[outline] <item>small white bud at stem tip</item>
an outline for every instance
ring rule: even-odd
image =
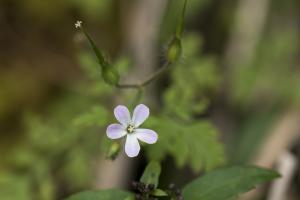
[[[82,21],[76,21],[75,26],[76,29],[81,28],[82,24]]]

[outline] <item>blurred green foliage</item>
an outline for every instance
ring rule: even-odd
[[[160,88],[161,106],[154,108],[149,120],[145,124],[159,133],[158,144],[145,146],[145,152],[149,160],[162,160],[170,155],[178,167],[189,166],[195,171],[212,169],[224,163],[223,145],[220,144],[218,131],[206,116],[207,109],[211,106],[211,100],[216,97],[225,98],[220,100],[233,116],[233,134],[228,146],[231,162],[244,163],[249,161],[263,142],[280,113],[293,106],[299,106],[300,99],[299,84],[299,70],[297,56],[299,52],[299,30],[295,24],[298,11],[294,10],[300,2],[296,0],[287,1],[290,6],[286,7],[283,1],[276,1],[277,7],[270,7],[271,11],[267,24],[260,40],[253,60],[243,66],[234,66],[228,78],[231,82],[230,87],[224,86],[224,97],[218,93],[224,77],[222,73],[228,69],[219,69],[220,57],[213,57],[203,52],[212,45],[206,41],[203,48],[200,32],[210,36],[214,42],[219,41],[223,33],[198,30],[205,22],[215,27],[223,26],[230,31],[230,23],[220,24],[224,20],[222,14],[213,21],[206,19],[194,18],[199,16],[206,17],[205,12],[217,14],[211,4],[228,4],[206,0],[188,0],[187,21],[196,24],[194,35],[189,33],[182,39],[183,59],[171,67],[166,77],[168,85]],[[14,69],[0,74],[0,119],[13,115],[18,115],[12,123],[20,134],[16,137],[9,132],[1,131],[2,136],[15,138],[11,141],[1,140],[0,187],[0,199],[11,200],[51,200],[58,199],[73,191],[88,187],[93,181],[98,158],[107,151],[111,143],[105,136],[105,127],[115,120],[112,113],[116,93],[123,96],[124,104],[130,104],[133,92],[120,92],[105,84],[101,78],[101,71],[91,51],[81,51],[78,56],[83,76],[54,94],[46,92],[46,83],[39,83],[38,75],[27,73],[22,70]],[[98,28],[104,32],[107,26],[115,30],[115,18],[111,19],[112,15],[119,15],[117,8],[121,1],[99,0],[88,0],[48,1],[30,0],[28,1],[8,1],[10,6],[0,8],[1,16],[8,12],[8,24],[13,24],[13,31],[7,33],[14,39],[17,32],[17,45],[27,33],[32,39],[39,33],[35,32],[35,27],[44,26],[52,30],[65,32],[69,34],[72,26],[67,19],[74,15],[96,22],[106,22],[104,27]],[[162,25],[162,40],[166,41],[175,29],[182,1],[169,1],[169,6]],[[34,104],[38,95],[49,99],[38,113],[32,112],[10,114],[23,106],[20,102]],[[131,64],[127,57],[120,57],[113,64],[122,76],[127,73]],[[26,64],[14,57],[11,62],[15,61],[25,69],[32,63]],[[55,38],[50,34],[45,36],[49,46]],[[11,47],[21,54],[22,48],[16,45]],[[10,53],[10,41],[8,46],[4,46]],[[42,62],[51,62],[50,58]],[[1,61],[1,67],[7,65]],[[21,119],[21,128],[17,122]],[[115,42],[115,37],[109,39]],[[68,23],[62,22],[65,18]],[[117,43],[118,48],[122,45]]]
[[[32,195],[30,189],[30,181],[28,177],[21,174],[9,173],[2,173],[0,176],[0,183],[1,191],[0,195],[2,199],[12,200],[16,199],[25,200],[31,200]]]
[[[184,60],[171,67],[170,71],[171,82],[169,86],[163,94],[163,106],[161,110],[161,114],[156,117],[150,119],[149,126],[159,133],[159,139],[157,143],[147,148],[149,158],[159,160],[163,159],[166,155],[171,154],[175,159],[177,166],[182,167],[187,164],[192,167],[193,170],[198,171],[202,169],[210,170],[224,163],[224,158],[222,146],[218,141],[218,132],[208,120],[194,119],[206,111],[209,105],[209,96],[216,92],[220,79],[213,57],[201,57],[199,53],[201,49],[201,42],[200,37],[196,34],[189,34],[183,40]]]
[[[164,95],[164,105],[166,108],[167,112],[172,112],[177,116],[185,120],[193,119],[195,115],[200,115],[206,110],[210,102],[209,95],[215,94],[220,82],[220,77],[214,57],[206,56],[199,56],[201,53],[202,44],[201,37],[196,34],[189,34],[183,41],[183,59],[177,64],[170,69],[171,79],[170,87],[166,91]]]
[[[24,116],[24,125],[26,128],[26,136],[19,146],[11,153],[5,156],[5,170],[0,171],[0,180],[3,175],[6,186],[0,189],[0,196],[6,195],[8,199],[28,199],[51,200],[59,198],[60,190],[72,191],[88,185],[92,182],[94,175],[94,168],[102,152],[106,152],[104,146],[101,152],[101,139],[105,134],[104,126],[108,123],[112,116],[105,105],[110,105],[105,101],[111,98],[112,92],[111,88],[105,84],[101,80],[97,75],[97,64],[92,61],[94,57],[88,56],[91,55],[84,52],[79,55],[79,60],[82,64],[83,70],[87,74],[87,78],[80,81],[62,95],[41,114],[37,114],[29,113]],[[22,180],[18,185],[14,184],[14,178],[18,178],[19,176],[23,177],[25,188],[21,187]],[[19,191],[20,198],[16,198],[8,195],[16,195],[15,193],[5,194],[10,191]],[[116,66],[124,65],[128,62],[121,61]],[[14,174],[17,169],[20,175],[16,177]],[[6,191],[6,187],[12,188]]]
[[[298,40],[298,32],[286,29],[284,30],[274,30],[266,36],[259,45],[255,55],[255,57],[251,63],[245,63],[245,66],[236,66],[233,74],[232,93],[232,99],[234,103],[243,107],[251,108],[251,107],[259,104],[262,99],[269,104],[284,104],[295,103],[299,105],[300,100],[299,97],[299,92],[292,89],[295,86],[299,85],[300,81],[298,77],[298,70],[295,66],[295,57],[298,45],[294,42]]]
[[[162,26],[161,31],[162,29],[162,36],[163,40],[165,40],[170,37],[176,28],[178,21],[179,17],[180,19],[181,12],[178,12],[178,8],[182,8],[184,1],[168,1],[168,9],[163,20]],[[190,19],[194,17],[203,12],[204,9],[212,3],[212,1],[206,0],[188,0],[186,11],[186,19]]]
[[[240,66],[232,66],[232,72],[230,76],[231,83],[228,95],[230,104],[237,114],[236,127],[234,131],[234,135],[230,141],[228,148],[230,153],[231,161],[235,163],[246,163],[250,161],[264,142],[276,122],[283,112],[289,109],[299,108],[300,103],[298,86],[300,85],[299,72],[297,65],[297,53],[299,50],[299,29],[294,26],[295,21],[291,21],[289,17],[294,8],[290,7],[294,3],[284,5],[276,5],[270,17],[266,22],[265,33],[261,35],[260,41],[256,47],[254,57],[251,61]],[[278,15],[282,18],[278,21]]]
[[[134,200],[134,196],[131,193],[120,190],[113,189],[109,189],[107,190],[91,191],[87,191],[76,194],[66,199],[67,200],[91,200],[95,199],[100,200],[111,200],[115,199],[122,200]]]
[[[66,10],[73,9],[77,11],[79,15],[83,16],[84,18],[88,18],[91,20],[95,20],[100,21],[106,20],[111,16],[109,12],[116,1],[106,0],[78,0],[56,1],[48,1],[30,0],[25,1],[19,1],[16,5],[20,8],[20,12],[24,15],[30,17],[31,19],[35,19],[39,18],[42,20],[46,20],[50,22],[54,22],[58,20],[63,16],[67,17]],[[55,14],[52,13],[55,12]]]
[[[116,106],[111,101],[115,93],[113,88],[104,84],[99,73],[99,69],[93,55],[84,51],[78,56],[87,78],[82,80],[65,93],[42,114],[26,114],[23,122],[27,128],[27,136],[22,149],[16,151],[17,155],[8,155],[9,169],[22,169],[22,174],[29,182],[27,191],[29,198],[36,198],[42,200],[49,200],[56,199],[63,183],[68,183],[64,190],[71,191],[81,188],[92,182],[94,170],[90,170],[96,166],[97,158],[101,154],[105,154],[111,142],[105,137],[105,126],[113,121],[112,106]],[[200,46],[200,42],[197,35],[192,35],[183,40],[183,45],[187,58],[186,63],[182,63],[172,66],[170,73],[172,83],[164,93],[164,99],[165,109],[158,113],[151,116],[148,125],[159,133],[159,143],[147,147],[147,154],[150,159],[161,160],[167,155],[172,155],[175,159],[178,166],[190,165],[196,172],[204,168],[208,170],[222,164],[224,157],[221,144],[217,142],[217,130],[206,120],[195,120],[195,116],[204,112],[209,102],[206,95],[207,91],[211,92],[217,88],[219,80],[213,59],[202,58],[197,56]],[[125,58],[120,58],[115,62],[115,66],[120,72],[124,72],[128,69],[129,61]],[[179,123],[175,120],[183,120]],[[9,173],[4,170],[4,174]]]
[[[116,1],[108,0],[83,0],[85,1],[79,0],[68,0],[69,3],[77,8],[83,16],[89,17],[89,19],[93,19],[97,20],[102,19],[107,19],[110,17],[110,13],[109,12]]]

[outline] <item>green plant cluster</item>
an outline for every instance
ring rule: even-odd
[[[112,110],[115,105],[114,100],[115,96],[119,91],[119,74],[124,74],[128,71],[129,62],[127,58],[121,58],[112,63],[108,63],[91,38],[88,38],[97,57],[103,58],[97,63],[89,51],[82,51],[79,56],[79,61],[86,77],[75,84],[50,107],[40,115],[29,113],[24,117],[24,123],[26,135],[23,143],[10,154],[5,156],[5,166],[0,175],[0,196],[5,199],[33,200],[52,200],[60,198],[59,194],[61,189],[67,193],[89,187],[97,166],[98,157],[107,153],[111,147],[116,147],[105,136],[105,127],[114,120]],[[224,164],[225,159],[223,146],[219,141],[219,136],[218,132],[209,119],[202,117],[209,107],[212,98],[220,85],[220,73],[217,68],[215,58],[202,54],[200,36],[195,34],[187,34],[187,36],[176,38],[176,45],[172,46],[171,41],[167,60],[170,64],[165,77],[170,83],[160,91],[161,109],[155,109],[146,125],[157,131],[159,138],[158,143],[146,147],[146,154],[150,163],[140,181],[146,185],[154,184],[154,190],[145,195],[157,197],[166,196],[173,198],[173,193],[167,190],[159,188],[160,162],[168,156],[172,157],[178,167],[188,166],[196,172],[201,170],[208,171]],[[197,199],[208,200],[231,199],[261,183],[278,177],[278,173],[260,168],[243,166],[222,169],[211,172],[182,188],[182,194],[185,199]],[[92,199],[107,200],[120,199],[129,200],[134,198],[131,192],[112,189],[100,191],[88,191],[71,196],[69,200],[83,200]],[[251,93],[253,84],[244,83],[236,76],[236,88],[232,98],[238,101],[240,97],[245,97],[244,92]],[[276,90],[272,87],[277,95],[286,94],[286,86]],[[258,73],[255,68],[244,73],[248,75]],[[292,78],[288,86],[296,82],[296,78]],[[264,81],[264,77],[260,77],[259,81]],[[281,79],[272,79],[272,83]],[[180,25],[182,34],[183,25]],[[109,73],[112,68],[114,73]]]
[[[167,189],[159,189],[159,178],[161,170],[159,163],[155,162],[150,162],[146,168],[140,180],[140,185],[144,187],[144,189],[140,190],[141,194],[136,194],[116,189],[81,192],[73,195],[65,200],[112,200],[116,199],[125,200],[144,200],[155,199],[167,197],[171,200],[181,200],[179,199],[192,200],[198,199],[205,200],[218,200],[222,199],[231,200],[237,199],[239,195],[252,189],[256,186],[279,177],[278,173],[273,171],[252,166],[235,166],[216,170],[194,180],[183,187],[182,191],[178,188],[173,192],[174,185]],[[147,190],[146,188],[151,185],[152,190]]]

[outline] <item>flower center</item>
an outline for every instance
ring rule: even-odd
[[[133,133],[135,131],[135,127],[131,125],[127,125],[129,126],[126,128],[127,133]]]

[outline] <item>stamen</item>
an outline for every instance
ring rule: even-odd
[[[135,127],[131,125],[128,125],[127,130],[126,128],[127,133],[133,133],[135,129]]]

